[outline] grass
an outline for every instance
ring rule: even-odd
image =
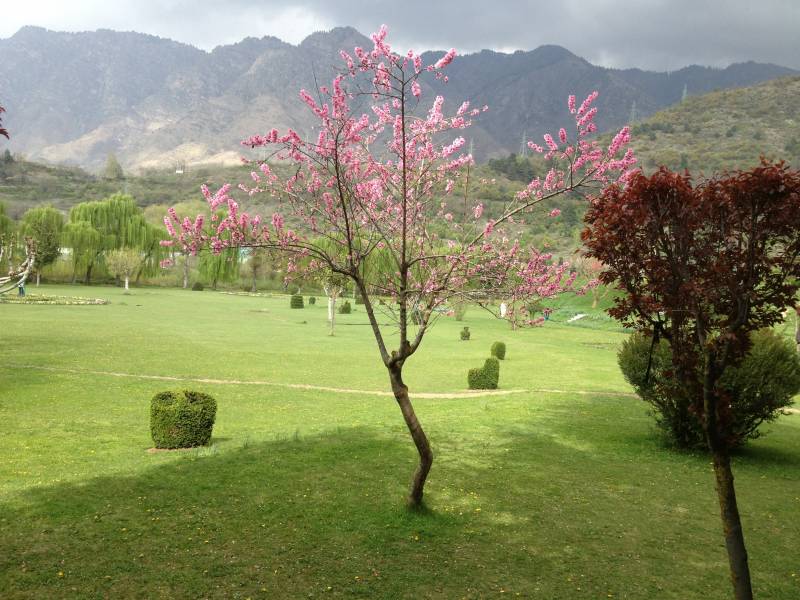
[[[212,446],[185,452],[147,454],[149,398],[170,382],[88,373],[92,371],[267,381],[383,391],[389,388],[359,305],[353,315],[339,315],[336,337],[326,336],[325,305],[289,310],[289,299],[145,289],[124,296],[119,289],[42,286],[44,294],[110,298],[106,306],[0,305],[0,421],[0,596],[4,598],[489,598],[729,598],[727,566],[709,460],[704,456],[666,451],[656,438],[643,404],[634,398],[615,365],[615,347],[625,335],[600,319],[590,327],[559,323],[560,312],[583,312],[585,299],[567,299],[544,328],[514,332],[478,309],[470,309],[464,323],[442,318],[407,367],[410,392],[462,392],[468,368],[482,364],[493,341],[506,341],[509,353],[501,365],[500,387],[529,391],[497,397],[418,399],[414,402],[437,456],[426,492],[427,512],[409,514],[401,504],[416,457],[396,406],[390,397],[255,385],[191,384],[217,397],[219,408]],[[757,595],[789,600],[800,595],[800,521],[800,415],[782,417],[735,459],[734,465]],[[473,340],[460,342],[457,331],[468,324]]]

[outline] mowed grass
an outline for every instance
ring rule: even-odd
[[[495,397],[417,399],[414,406],[433,443],[436,459],[426,492],[427,512],[410,514],[402,504],[416,455],[392,397],[266,385],[182,383],[106,375],[98,372],[267,382],[386,392],[388,384],[360,305],[354,315],[340,315],[336,337],[327,337],[324,304],[290,311],[287,297],[264,298],[141,288],[126,297],[118,289],[46,286],[42,293],[108,297],[109,306],[0,306],[0,598],[556,598],[729,598],[727,565],[709,461],[705,456],[668,451],[659,443],[643,403],[632,397],[616,366],[615,351],[624,334],[601,318],[568,326],[556,315],[545,327],[515,332],[474,307],[462,324],[442,317],[408,365],[406,380],[412,392],[464,392],[467,368],[481,364],[494,340],[506,341],[509,358],[501,364],[501,388],[527,391]],[[800,598],[800,414],[782,417],[736,458],[734,466],[756,590],[759,598]],[[191,451],[149,454],[149,400],[156,391],[184,385],[209,392],[219,400],[218,418],[211,446]],[[473,340],[461,343],[457,332],[468,324]],[[585,307],[580,299],[563,304],[579,313]]]

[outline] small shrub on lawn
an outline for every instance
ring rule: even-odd
[[[720,381],[720,386],[731,399],[731,420],[728,434],[734,446],[740,446],[762,434],[757,430],[762,423],[772,421],[780,415],[782,409],[791,405],[793,396],[800,391],[800,357],[789,342],[769,329],[753,333],[751,350],[739,366],[728,368]],[[633,387],[638,396],[650,404],[659,427],[677,447],[707,449],[703,427],[691,407],[690,399],[669,375],[673,367],[670,347],[667,341],[660,341],[653,349],[650,376],[645,380],[652,339],[641,334],[634,334],[624,342],[618,354],[618,362],[625,378]]]
[[[298,294],[292,294],[290,301],[290,307],[293,309],[304,309],[304,300],[302,295]]]
[[[150,420],[151,434],[156,448],[185,448],[206,445],[210,441],[216,414],[217,405],[214,398],[205,393],[187,390],[177,391],[168,391],[157,393],[151,401]]]
[[[470,369],[468,373],[468,385],[469,389],[497,389],[499,381],[499,360],[495,357],[491,357],[486,359],[485,363],[483,367]]]
[[[308,304],[311,305],[315,305],[316,303],[316,297],[312,296],[311,295],[308,299]]]
[[[354,298],[354,303],[357,305],[361,305],[365,304],[363,296],[359,293],[356,293],[356,294]]]
[[[462,341],[466,341],[470,340],[471,334],[469,329],[470,328],[466,326],[461,330],[460,334],[460,338]]]
[[[506,353],[506,343],[497,341],[491,347],[491,352],[490,350],[491,355],[495,357],[500,360],[504,360]]]
[[[204,286],[201,282],[197,281],[192,285],[192,291],[202,291],[204,290]]]
[[[350,314],[352,311],[352,307],[349,301],[345,300],[341,305],[338,310],[339,314]]]

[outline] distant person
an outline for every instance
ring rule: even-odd
[[[25,293],[24,282],[20,282],[18,286],[18,294],[20,297],[24,297],[25,295]]]

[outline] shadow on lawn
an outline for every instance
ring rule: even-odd
[[[143,455],[142,471],[129,476],[100,476],[84,483],[35,488],[12,502],[0,503],[0,580],[4,599],[34,597],[129,598],[292,598],[321,596],[343,598],[480,598],[506,591],[513,597],[582,598],[606,597],[717,598],[725,586],[724,556],[720,548],[710,480],[700,490],[708,511],[691,506],[699,498],[685,494],[696,479],[696,468],[682,474],[668,455],[655,466],[615,442],[606,447],[575,437],[558,436],[533,424],[512,429],[500,426],[487,433],[440,432],[435,436],[438,458],[427,489],[430,510],[420,514],[404,510],[403,501],[416,454],[406,437],[363,428],[344,429],[319,436],[290,438],[236,449],[168,455]],[[712,569],[699,568],[674,584],[675,556]],[[688,513],[673,510],[680,502],[692,508]],[[674,471],[667,478],[662,471],[665,464]]]

